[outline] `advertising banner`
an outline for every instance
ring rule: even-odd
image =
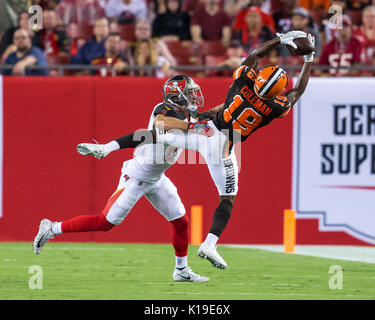
[[[375,88],[373,79],[367,78],[312,78],[308,84],[308,88],[294,109],[293,187],[293,195],[292,206],[296,209],[298,218],[319,218],[319,231],[344,231],[354,237],[368,243],[375,244]]]

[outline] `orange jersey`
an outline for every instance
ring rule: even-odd
[[[285,117],[292,107],[285,96],[277,96],[272,100],[265,100],[258,97],[254,91],[254,84],[258,74],[252,69],[246,66],[241,66],[233,72],[233,83],[229,89],[223,109],[213,120],[218,129],[229,129],[230,133],[230,140],[233,140],[233,134],[237,133],[241,135],[241,142],[245,140],[256,130],[268,124],[275,118]]]

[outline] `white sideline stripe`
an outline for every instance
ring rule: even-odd
[[[184,295],[231,295],[254,296],[263,296],[261,297],[268,296],[280,297],[287,296],[301,296],[318,297],[337,298],[337,295],[332,294],[332,295],[313,294],[305,293],[282,293],[278,294],[273,292],[272,293],[262,292],[257,293],[247,292],[212,292],[192,292],[184,291],[180,292],[176,291],[173,291],[173,294]],[[346,295],[339,296],[340,298],[343,297],[366,298],[372,298],[372,296],[368,295],[354,295],[348,294]],[[171,292],[166,292],[167,294]]]
[[[375,264],[375,247],[361,246],[346,246],[338,245],[334,246],[330,245],[296,245],[296,249],[294,254],[325,258],[344,260],[351,261],[370,263]],[[284,252],[284,247],[281,245],[241,245],[232,244],[228,245],[222,245],[222,246],[235,248],[250,249],[256,249],[269,251],[276,252]]]

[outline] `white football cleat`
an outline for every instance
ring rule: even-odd
[[[96,158],[101,159],[105,157],[109,154],[109,152],[105,150],[104,145],[99,144],[83,143],[79,143],[77,147],[77,151],[82,155],[92,155]]]
[[[176,268],[175,269],[173,273],[173,280],[179,282],[208,282],[210,278],[203,276],[202,276],[193,272],[189,266],[187,266],[181,270]]]
[[[211,263],[214,267],[222,269],[226,269],[227,268],[227,264],[224,260],[219,254],[216,249],[216,246],[210,247],[208,246],[204,243],[202,243],[198,250],[198,256],[202,258],[206,259],[211,262]]]
[[[43,246],[51,239],[56,235],[52,232],[52,225],[57,222],[53,222],[47,219],[43,219],[40,224],[38,233],[34,240],[33,249],[36,254],[39,254]]]

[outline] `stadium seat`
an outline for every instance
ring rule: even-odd
[[[70,24],[68,30],[69,34],[74,40],[79,39],[84,39],[88,40],[93,34],[93,26],[84,24]]]
[[[211,67],[216,66],[219,62],[220,57],[219,59],[217,56],[216,56],[209,55],[205,56],[205,66]],[[216,72],[213,70],[206,70],[205,72],[205,76],[208,77],[212,77],[216,75]]]
[[[283,60],[283,65],[290,65],[294,66],[296,65],[300,65],[302,66],[304,62],[302,57],[300,56],[285,56]]]
[[[222,76],[231,77],[233,72],[233,71],[228,69],[228,70],[217,71],[213,70],[206,70],[205,74],[206,76],[207,77]],[[221,57],[209,55],[205,56],[205,65],[211,67],[216,66],[221,62],[223,61],[223,58]]]
[[[212,56],[222,56],[226,55],[226,47],[223,46],[221,42],[222,41],[205,41],[201,43],[198,48],[199,52],[200,55],[205,56],[209,55]]]
[[[177,66],[181,65],[186,66],[192,66],[203,65],[203,60],[201,55],[198,55],[198,49],[196,44],[191,41],[165,41],[166,45],[176,60]],[[179,73],[183,73],[191,76],[204,76],[204,71],[178,69],[178,66],[175,70]]]
[[[118,25],[118,31],[120,34],[122,39],[128,41],[136,41],[135,30],[135,26],[132,24],[129,24],[125,25]]]
[[[258,68],[262,68],[268,65],[282,65],[282,57],[265,57],[259,60]]]
[[[203,65],[203,61],[201,56],[183,55],[178,55],[180,56],[175,56],[175,58],[177,62],[177,67],[175,68],[175,72],[185,74],[189,76],[198,77],[203,77],[205,74],[204,70],[187,70],[182,68],[178,68],[178,66],[201,66]]]
[[[46,56],[46,60],[48,65],[69,65],[70,63],[70,57],[67,55],[63,55],[65,56]],[[58,69],[50,69],[49,71],[50,75],[57,75],[59,71]],[[70,71],[65,70],[62,74],[67,75],[72,74],[72,72]]]
[[[196,44],[191,41],[167,41],[169,42],[165,42],[172,55],[176,57],[179,56],[196,56],[198,52],[198,48],[197,48]]]
[[[50,65],[60,65],[69,64],[70,62],[70,57],[67,55],[63,55],[65,56],[46,56],[47,64]]]
[[[300,70],[300,68],[294,68],[297,66],[302,66],[304,62],[302,57],[298,56],[285,56],[282,64],[285,71],[292,76],[299,74]],[[292,67],[287,67],[290,66]]]

